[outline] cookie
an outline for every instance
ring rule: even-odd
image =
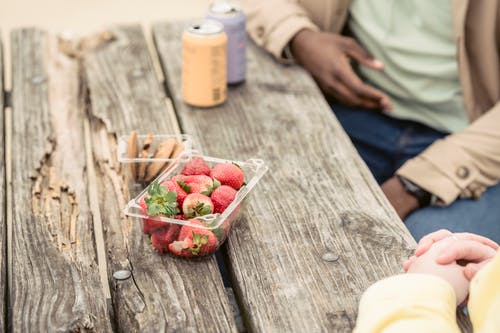
[[[184,146],[182,143],[177,143],[170,157],[172,159],[176,158],[183,152],[185,147]]]
[[[153,158],[161,159],[165,159],[170,158],[176,146],[177,142],[175,139],[171,138],[159,144],[157,147]],[[160,161],[156,162],[153,162],[149,164],[146,170],[145,179],[146,181],[150,181],[155,178],[167,163],[166,161]]]
[[[149,156],[149,152],[154,138],[153,134],[149,133],[147,138],[145,139],[140,157],[141,158],[148,158]],[[138,167],[137,178],[139,180],[143,180],[146,174],[146,168],[148,164],[148,163],[144,162],[140,162]]]
[[[131,159],[134,159],[138,157],[138,146],[137,133],[136,131],[132,131],[130,136],[127,141],[127,157]],[[134,181],[137,177],[137,170],[136,163],[129,163],[130,167],[131,176]]]

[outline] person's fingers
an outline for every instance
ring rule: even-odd
[[[451,242],[445,247],[440,250],[440,253],[436,260],[437,263],[443,265],[451,263],[458,260],[464,260],[478,263],[491,258],[497,253],[490,247],[482,244],[478,242],[471,240],[457,240],[459,241]]]
[[[403,264],[403,268],[406,273],[410,267],[415,261],[418,258],[415,256],[416,255],[412,256]]]
[[[490,239],[476,234],[471,233],[467,233],[463,232],[465,233],[454,233],[453,236],[460,240],[470,240],[478,242],[482,244],[490,247],[494,250],[498,250],[499,249],[499,245],[494,241]]]
[[[444,229],[442,229],[435,232],[429,234],[421,238],[419,242],[415,251],[415,256],[419,256],[423,254],[429,250],[433,243],[453,235],[453,233],[448,230]]]
[[[338,68],[334,73],[337,79],[343,83],[350,90],[359,97],[363,99],[370,99],[378,103],[383,110],[390,111],[392,107],[389,97],[385,94],[379,90],[364,83],[357,75],[352,69],[352,67],[348,66],[346,67]]]
[[[361,107],[369,109],[373,109],[380,108],[380,105],[376,101],[362,98],[353,93],[353,92],[342,83],[333,79],[325,85],[323,85],[323,89],[334,96],[338,100],[343,103],[349,106],[356,107]]]
[[[342,41],[344,42],[345,51],[351,58],[355,60],[361,64],[376,70],[384,70],[384,63],[379,60],[374,59],[358,42],[351,38],[346,38]]]
[[[482,262],[478,263],[469,263],[465,266],[464,270],[464,274],[466,278],[470,281],[476,274],[479,270],[480,270],[487,264],[492,260],[490,259],[491,260],[486,260]]]

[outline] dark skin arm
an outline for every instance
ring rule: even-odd
[[[360,64],[376,70],[383,70],[384,64],[376,60],[353,39],[336,34],[303,29],[294,36],[290,43],[290,48],[295,60],[311,73],[325,93],[332,95],[340,102],[349,106],[390,111],[392,107],[389,97],[381,91],[363,82],[354,71],[351,65],[351,61],[355,61]],[[396,177],[392,177],[381,186],[384,193],[403,221],[409,213],[418,208],[418,202],[416,198],[407,193],[400,181]]]
[[[395,175],[386,181],[381,185],[382,190],[391,204],[394,208],[401,219],[403,220],[413,211],[419,208],[419,204],[417,199],[406,191],[401,182]]]

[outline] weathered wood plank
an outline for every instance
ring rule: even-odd
[[[9,279],[9,292],[10,326],[14,332],[34,331],[39,332],[86,331],[111,332],[111,323],[97,270],[92,223],[87,195],[87,185],[82,123],[84,118],[84,109],[79,103],[79,70],[77,61],[67,57],[59,51],[56,38],[36,29],[15,30],[11,35],[13,80],[12,97],[13,108],[12,173],[13,184],[12,199],[12,247],[9,251],[12,265],[8,267]]]
[[[270,170],[257,187],[243,219],[230,236],[227,247],[234,285],[250,329],[257,332],[350,332],[355,322],[359,297],[368,286],[377,280],[400,271],[402,262],[407,258],[416,244],[389,204],[350,142],[311,78],[301,68],[280,66],[252,44],[249,49],[248,80],[244,85],[230,89],[227,102],[221,107],[199,110],[185,105],[181,99],[181,31],[184,24],[157,24],[153,30],[156,43],[175,106],[185,132],[197,136],[206,153],[215,156],[240,159],[259,157],[268,162]],[[328,263],[321,259],[325,253],[331,253],[339,259]]]
[[[0,37],[0,145],[4,154],[4,158],[1,159],[0,164],[0,217],[2,222],[0,224],[0,288],[2,291],[0,297],[0,332],[6,332],[6,323],[4,322],[6,311],[6,306],[5,302],[7,293],[6,264],[6,237],[7,225],[5,211],[6,188],[5,183],[5,150],[4,141],[5,137],[4,124],[4,94],[3,51],[2,39]],[[0,36],[2,35],[0,30]]]
[[[134,331],[155,332],[165,331],[210,332],[224,332],[235,331],[235,325],[215,259],[192,262],[156,254],[141,229],[142,225],[139,220],[126,218],[121,211],[130,197],[125,179],[116,160],[116,134],[128,134],[134,129],[141,133],[176,133],[178,129],[174,114],[170,114],[165,103],[165,96],[155,74],[152,61],[142,30],[137,25],[112,29],[115,40],[85,56],[85,70],[90,93],[91,132],[96,173],[102,221],[107,252],[109,277],[117,270],[127,269],[133,272],[133,278],[123,281],[110,280],[113,302],[119,330],[126,332]]]

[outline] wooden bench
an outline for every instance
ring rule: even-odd
[[[395,213],[350,142],[314,82],[301,68],[279,65],[253,45],[249,46],[247,83],[229,89],[228,101],[222,106],[209,109],[196,109],[183,104],[180,95],[180,36],[184,23],[164,23],[153,26],[152,42],[148,41],[140,26],[121,26],[110,29],[113,39],[80,57],[71,57],[62,51],[57,38],[39,29],[20,29],[11,33],[12,89],[7,111],[6,146],[7,189],[1,176],[0,211],[7,197],[6,223],[0,227],[0,261],[2,290],[7,294],[1,300],[0,330],[47,332],[57,331],[134,332],[235,332],[242,329],[235,321],[232,307],[215,256],[197,262],[157,255],[141,230],[141,222],[123,215],[122,209],[131,197],[116,157],[117,136],[135,130],[141,133],[187,133],[192,135],[205,154],[230,159],[262,158],[269,164],[269,171],[257,186],[242,218],[221,250],[247,331],[259,332],[349,332],[354,327],[359,297],[370,284],[384,277],[401,271],[401,264],[412,252],[415,242]],[[117,281],[112,274],[120,270],[132,271],[132,278]]]

